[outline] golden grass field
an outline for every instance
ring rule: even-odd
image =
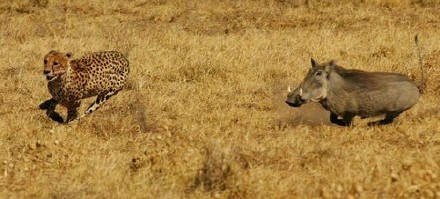
[[[435,198],[440,199],[440,65],[440,2],[436,0],[376,0],[372,1],[294,0],[221,1],[137,0],[130,1],[106,0],[86,1],[17,0],[0,2],[0,83],[0,198]],[[397,72],[407,74],[416,81],[420,81],[420,69],[414,38],[417,33],[420,38],[420,48],[428,79],[426,92],[415,106],[401,115],[391,125],[370,127],[366,123],[374,119],[355,119],[353,127],[344,128],[329,123],[328,113],[315,103],[297,109],[285,105],[288,85],[295,86],[304,78],[312,57],[320,61],[335,59],[341,66],[371,71]],[[52,49],[73,53],[76,58],[90,51],[117,50],[127,54],[132,70],[126,88],[89,116],[66,125],[61,125],[49,119],[37,105],[50,98],[42,72],[44,55]],[[81,112],[95,99],[83,100]],[[57,111],[66,116],[65,107],[57,107]]]

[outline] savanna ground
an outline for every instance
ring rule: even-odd
[[[0,83],[0,198],[296,198],[440,198],[440,94],[438,80],[440,76],[440,2],[424,0],[329,1],[269,1],[182,1],[174,0],[94,1],[18,0],[0,2]],[[342,66],[372,71],[393,71],[407,74],[416,81],[420,80],[418,57],[413,38],[417,33],[421,37],[420,46],[428,79],[426,92],[415,106],[404,113],[390,126],[367,127],[368,120],[356,118],[352,127],[345,128],[329,124],[327,112],[314,103],[294,110],[284,104],[287,85],[297,86],[310,66],[311,56],[321,62],[334,58]],[[90,116],[67,125],[60,125],[48,118],[37,106],[50,97],[42,71],[44,54],[53,49],[74,52],[74,58],[91,51],[116,50],[126,53],[131,63],[131,74],[127,87]],[[95,99],[86,99],[81,106],[82,111]],[[66,109],[58,106],[58,110],[65,117]]]

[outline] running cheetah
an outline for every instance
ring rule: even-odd
[[[123,54],[115,51],[108,51],[91,53],[86,55],[79,59],[71,60],[72,54],[55,51],[50,51],[44,58],[44,69],[43,73],[48,81],[48,88],[52,98],[44,102],[40,106],[41,109],[46,110],[46,114],[55,121],[62,123],[67,123],[78,117],[78,109],[82,99],[94,96],[98,96],[94,103],[90,105],[83,116],[90,114],[97,109],[112,96],[118,93],[123,87],[126,82],[129,71],[129,62]],[[67,118],[65,122],[59,114],[54,111],[57,104],[61,104],[67,108]]]

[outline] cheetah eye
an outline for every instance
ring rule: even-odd
[[[47,60],[44,60],[44,64],[46,65],[47,64]]]
[[[57,65],[59,65],[59,63],[60,62],[56,61],[54,63],[55,67]]]

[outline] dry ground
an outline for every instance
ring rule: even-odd
[[[440,198],[440,89],[438,81],[440,77],[440,2],[435,0],[315,1],[288,0],[224,1],[135,0],[131,1],[103,0],[91,1],[17,0],[0,2],[0,104],[0,198],[296,198]],[[356,118],[354,127],[345,128],[328,124],[328,113],[314,103],[294,110],[284,104],[287,86],[299,83],[310,66],[309,61],[312,56],[320,61],[335,59],[343,66],[373,71],[393,71],[408,74],[418,82],[420,73],[413,37],[420,34],[424,64],[429,76],[427,91],[416,106],[403,114],[391,126],[367,127],[367,121]],[[49,119],[37,106],[50,97],[42,71],[43,57],[51,49],[73,52],[76,58],[89,51],[118,50],[128,55],[132,70],[128,87],[90,116],[67,125],[60,125]],[[83,111],[93,99],[89,99],[82,104]],[[66,110],[60,107],[59,111],[65,116]]]

